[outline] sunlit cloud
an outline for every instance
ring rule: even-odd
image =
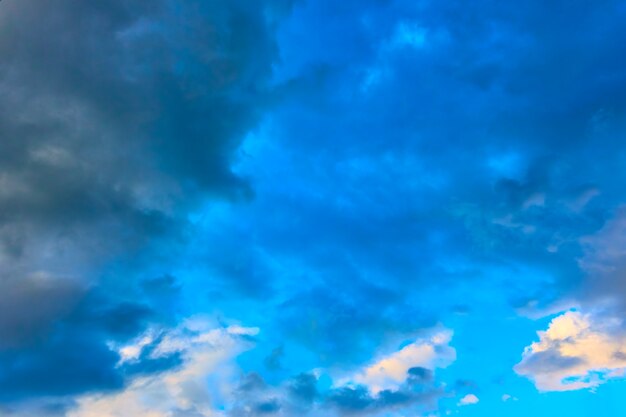
[[[522,361],[514,367],[516,372],[531,379],[540,391],[564,391],[595,388],[611,379],[626,377],[626,339],[620,319],[594,318],[593,314],[584,314],[578,311],[569,311],[553,319],[547,330],[538,332],[539,341],[533,343],[524,350]]]

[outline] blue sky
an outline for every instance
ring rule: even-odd
[[[542,2],[363,0],[290,0],[47,2],[5,0],[0,3],[0,415],[16,417],[147,417],[418,416],[562,416],[620,415],[626,391],[626,114],[626,60],[622,51],[626,36],[626,1]]]

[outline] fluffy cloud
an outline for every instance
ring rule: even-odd
[[[424,368],[432,371],[437,368],[444,368],[451,364],[456,358],[456,350],[448,345],[452,337],[452,332],[448,330],[441,330],[428,337],[419,339],[405,346],[398,351],[382,357],[378,360],[345,380],[367,386],[375,394],[385,390],[397,389],[400,385],[404,383],[411,368]]]
[[[569,311],[553,319],[547,330],[538,332],[539,341],[533,343],[524,350],[522,361],[514,367],[516,372],[531,379],[540,391],[565,391],[596,387],[610,379],[626,377],[626,339],[621,320],[616,319],[610,320],[605,317],[596,318],[591,314],[584,314],[578,311]]]
[[[472,394],[467,394],[460,399],[458,403],[459,406],[463,406],[467,405],[476,404],[479,402],[479,398],[476,395]]]

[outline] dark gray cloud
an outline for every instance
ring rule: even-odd
[[[163,322],[174,320],[176,281],[168,276],[140,281],[153,270],[138,272],[148,258],[165,262],[188,234],[188,211],[209,196],[230,199],[250,198],[250,187],[230,170],[238,145],[272,98],[268,83],[278,55],[273,35],[277,20],[290,8],[290,1],[273,1],[257,7],[244,1],[200,2],[141,1],[131,4],[117,0],[104,4],[64,1],[42,4],[26,0],[0,3],[0,276],[0,401],[122,388],[125,376],[162,370],[180,363],[180,358],[165,358],[160,362],[141,361],[132,369],[115,369],[119,357],[106,343],[126,340],[137,335],[150,321]]]
[[[18,348],[23,345],[33,342],[50,332],[55,321],[66,316],[72,311],[83,292],[82,288],[74,282],[63,280],[53,280],[42,277],[26,277],[16,280],[8,280],[0,281],[0,350],[11,348]]]
[[[247,186],[231,172],[230,165],[238,143],[252,126],[269,98],[267,85],[276,53],[271,34],[271,22],[263,8],[257,10],[239,2],[224,2],[207,5],[197,1],[181,6],[166,1],[129,4],[116,1],[103,6],[83,5],[76,7],[71,1],[31,8],[28,2],[7,2],[2,5],[0,84],[4,93],[2,101],[0,171],[4,190],[0,196],[0,223],[5,254],[16,256],[28,253],[31,235],[47,232],[57,239],[61,236],[94,244],[92,237],[125,245],[181,227],[178,208],[207,193],[232,196],[249,194]]]
[[[122,301],[111,297],[98,288],[74,290],[69,301],[64,295],[53,298],[67,284],[56,282],[46,282],[51,288],[41,294],[32,290],[23,297],[14,300],[24,302],[4,319],[10,324],[3,328],[3,344],[0,350],[0,401],[10,403],[29,398],[63,396],[87,392],[119,389],[123,387],[125,376],[160,371],[177,365],[181,362],[174,357],[166,357],[159,360],[151,360],[144,354],[134,366],[118,368],[119,353],[110,349],[108,343],[126,341],[140,332],[154,315],[152,308],[137,302]],[[63,308],[45,308],[56,304],[62,304]],[[45,318],[39,317],[38,313],[50,313]],[[23,280],[19,282],[22,287],[29,281]],[[10,307],[12,303],[5,303],[3,307]],[[41,286],[32,284],[39,291]]]
[[[104,390],[117,389],[123,386],[122,376],[114,369],[120,356],[113,352],[95,335],[85,329],[58,329],[39,345],[22,348],[18,351],[0,351],[0,367],[1,371],[0,383],[3,401],[14,401],[31,397],[46,396],[60,396],[96,390]]]

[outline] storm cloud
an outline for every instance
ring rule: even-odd
[[[0,5],[0,255],[0,364],[3,401],[21,397],[58,395],[122,387],[124,378],[115,367],[119,357],[106,346],[109,341],[133,337],[146,326],[147,318],[167,315],[163,297],[153,296],[158,282],[153,279],[142,292],[133,281],[140,281],[133,268],[134,259],[152,257],[163,242],[181,242],[188,226],[186,212],[209,196],[225,199],[248,199],[251,188],[229,168],[245,132],[253,127],[272,96],[267,84],[277,55],[273,36],[274,24],[290,4],[277,1],[258,8],[243,2],[189,2],[184,5],[166,1],[110,2],[103,4],[68,1],[49,3],[6,1]]]

